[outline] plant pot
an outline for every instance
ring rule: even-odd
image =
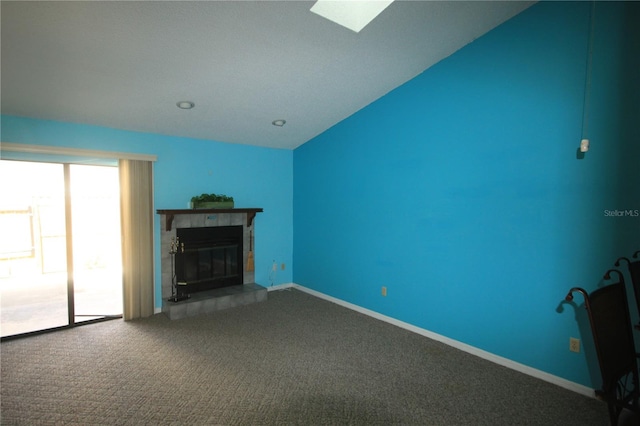
[[[225,201],[223,202],[192,202],[191,204],[193,209],[230,209],[234,207],[234,201]]]

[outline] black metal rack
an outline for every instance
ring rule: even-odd
[[[611,425],[640,425],[639,396],[638,360],[633,335],[623,274],[619,270],[611,269],[604,276],[605,280],[614,279],[614,273],[619,278],[618,282],[599,288],[590,293],[579,287],[572,287],[564,299],[569,302],[573,300],[573,293],[579,293],[583,295],[595,346],[602,379],[602,387],[596,394],[608,403]]]

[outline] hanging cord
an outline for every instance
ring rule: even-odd
[[[590,23],[588,43],[588,52],[586,76],[585,87],[585,92],[583,110],[583,120],[582,139],[588,139],[589,109],[590,111],[591,82],[593,50],[595,26],[595,10],[596,0],[592,1],[592,7],[590,13]]]
[[[269,276],[270,286],[273,287],[276,278],[277,270],[277,265],[274,259],[271,266],[270,265]]]

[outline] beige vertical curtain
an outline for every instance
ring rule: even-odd
[[[153,315],[154,311],[153,233],[152,162],[123,159],[119,161],[119,171],[121,198],[121,212],[123,276],[124,319],[129,320]]]

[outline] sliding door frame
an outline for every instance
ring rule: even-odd
[[[64,168],[65,192],[65,215],[67,267],[67,287],[68,321],[67,325],[2,337],[1,341],[33,335],[45,333],[118,318],[123,318],[123,315],[106,315],[102,317],[80,322],[76,322],[75,318],[74,287],[73,242],[72,244],[73,234],[70,183],[70,163],[60,161]],[[105,151],[60,147],[10,143],[1,142],[0,147],[0,159],[15,160],[11,155],[1,155],[5,152],[13,152],[39,155],[59,155],[77,157],[124,160],[131,160],[155,162],[157,159],[157,155]],[[152,261],[151,269],[155,269],[152,262],[155,257],[153,250],[154,245],[152,241],[151,257]],[[152,294],[155,293],[155,283],[152,282]],[[151,187],[153,187],[153,173],[151,173]],[[122,238],[127,238],[126,234],[122,232]],[[28,161],[38,161],[32,160],[24,159]],[[153,196],[150,201],[153,203]],[[151,236],[153,240],[153,230]]]
[[[75,315],[74,273],[73,250],[73,228],[72,211],[71,188],[71,175],[69,163],[63,163],[64,177],[64,182],[65,190],[64,192],[65,200],[64,204],[65,208],[66,252],[67,282],[68,326],[76,326]]]

